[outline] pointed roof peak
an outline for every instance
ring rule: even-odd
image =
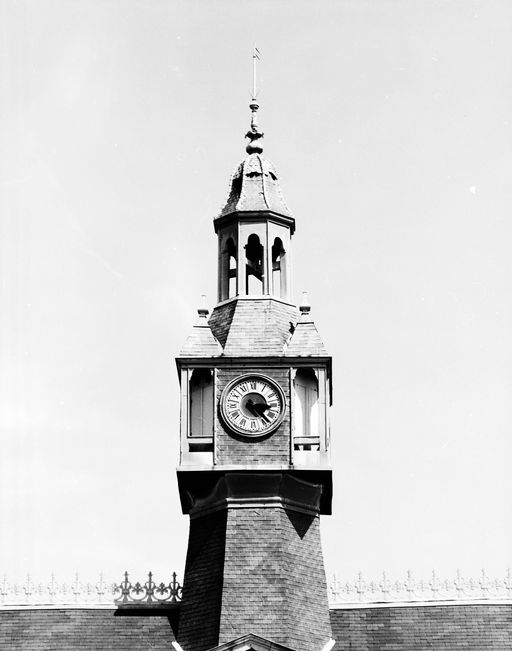
[[[293,332],[288,342],[285,353],[288,356],[309,357],[326,356],[327,352],[315,325],[311,312],[311,307],[308,298],[307,292],[303,292],[301,303],[299,307],[300,315]]]
[[[197,320],[185,342],[180,352],[180,357],[204,357],[217,356],[222,353],[222,348],[212,332],[208,322],[208,318],[209,311],[206,305],[206,297],[203,293],[200,307],[197,310],[198,316]]]
[[[260,106],[256,84],[256,62],[262,56],[255,46],[253,54],[253,88],[249,107],[251,111],[251,120],[250,127],[245,136],[249,141],[246,147],[247,156],[238,164],[231,177],[229,191],[223,207],[215,219],[237,212],[266,212],[270,211],[294,219],[282,195],[278,179],[278,174],[275,168],[267,159],[262,156],[263,148],[262,140],[264,135],[259,126],[257,116],[257,112]]]

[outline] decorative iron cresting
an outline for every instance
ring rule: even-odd
[[[60,583],[52,573],[49,582],[35,583],[28,573],[25,582],[21,583],[10,583],[4,574],[0,581],[0,606],[25,606],[34,605],[41,606],[48,605],[52,606],[63,605],[107,605],[112,603],[114,593],[112,584],[105,581],[103,574],[100,573],[98,582],[81,582],[78,573],[71,583]]]
[[[508,569],[503,578],[490,578],[484,569],[478,578],[466,578],[458,570],[453,579],[441,579],[434,570],[428,580],[414,578],[410,570],[402,580],[390,580],[384,572],[379,580],[367,580],[360,572],[354,582],[342,580],[334,574],[328,584],[329,600],[331,607],[357,604],[402,603],[481,600],[512,601],[512,569]],[[0,608],[31,606],[98,606],[102,607],[117,606],[153,606],[174,604],[180,602],[182,595],[182,587],[178,581],[176,573],[172,573],[172,580],[167,584],[154,582],[151,571],[145,584],[138,582],[131,584],[127,571],[121,584],[108,583],[101,573],[97,582],[82,582],[77,573],[72,583],[59,583],[53,573],[47,583],[35,583],[29,574],[23,583],[10,583],[5,574],[0,580]]]
[[[172,604],[181,600],[182,587],[177,580],[177,575],[173,572],[170,584],[161,583],[157,585],[153,580],[153,574],[149,572],[148,579],[143,585],[138,582],[132,585],[126,571],[123,582],[119,584],[107,582],[101,573],[97,582],[82,582],[77,573],[72,583],[60,583],[53,573],[48,582],[34,582],[31,576],[27,575],[24,583],[11,583],[5,574],[0,579],[0,608],[31,606],[73,606],[77,607],[86,606],[104,607],[126,605],[152,606],[159,604]]]
[[[334,573],[328,587],[330,606],[339,606],[348,604],[379,603],[459,601],[475,600],[512,600],[512,571],[509,567],[504,578],[498,579],[489,577],[483,568],[478,579],[464,577],[458,569],[453,579],[441,579],[434,570],[428,580],[416,580],[411,571],[407,572],[405,579],[391,581],[384,572],[380,580],[366,580],[360,572],[354,582],[348,582],[341,580]]]
[[[148,574],[148,579],[143,585],[139,582],[132,584],[129,579],[129,574],[125,571],[124,580],[120,585],[114,585],[114,603],[119,606],[146,606],[165,605],[180,602],[182,593],[182,586],[178,583],[176,573],[173,571],[172,580],[169,584],[160,583],[156,584],[153,580],[153,576],[151,570]]]

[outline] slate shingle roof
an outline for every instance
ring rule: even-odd
[[[271,163],[257,153],[252,153],[237,166],[231,178],[229,194],[225,204],[220,212],[219,217],[238,211],[272,211],[291,218],[291,214],[285,202],[280,189],[277,172]]]
[[[199,317],[178,356],[182,358],[199,358],[224,356],[229,357],[256,357],[269,356],[310,357],[327,356],[327,352],[309,313],[302,311],[300,318],[296,307],[269,297],[263,298],[237,298],[215,307],[208,322],[206,310],[199,310]]]
[[[318,332],[310,313],[309,308],[301,307],[301,315],[295,327],[295,329],[286,347],[285,355],[296,357],[302,356],[306,357],[313,356],[326,356],[327,352]]]
[[[73,650],[92,651],[111,649],[126,651],[139,651],[150,648],[154,651],[174,651],[171,643],[175,640],[171,620],[177,618],[165,612],[148,617],[144,612],[122,613],[117,609],[63,608],[54,609],[33,609],[0,611],[0,649],[15,651],[69,651]]]
[[[200,309],[198,312],[198,319],[191,332],[184,344],[180,352],[180,357],[208,357],[217,356],[222,354],[222,348],[212,333],[207,318],[207,310]]]
[[[330,609],[333,638],[337,641],[335,649],[341,651],[387,649],[398,651],[434,649],[441,651],[452,651],[456,649],[506,651],[512,649],[512,606],[506,603],[496,604],[488,603],[437,605],[394,607],[391,603],[381,607],[338,609]],[[149,649],[156,651],[174,651],[172,644],[175,638],[176,617],[170,618],[167,613],[149,615],[144,612],[122,613],[113,609],[62,608],[56,609],[0,610],[0,649],[16,651],[68,651],[72,650],[93,651],[112,649],[123,651],[138,651]]]
[[[223,355],[228,356],[282,356],[285,345],[297,320],[297,307],[268,298],[269,299],[237,299],[214,308],[209,323],[213,334],[223,347]]]

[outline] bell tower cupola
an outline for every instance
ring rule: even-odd
[[[227,199],[219,215],[213,220],[218,239],[218,301],[222,302],[236,297],[255,296],[270,296],[289,303],[291,299],[291,238],[295,229],[295,222],[283,198],[276,169],[263,155],[263,133],[260,129],[257,120],[258,102],[254,97],[250,103],[251,115],[251,124],[246,136],[249,141],[246,147],[247,156],[238,165],[232,175]]]

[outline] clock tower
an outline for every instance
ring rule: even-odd
[[[291,300],[291,243],[296,223],[283,198],[276,169],[263,155],[262,134],[257,123],[258,103],[253,98],[246,156],[232,174],[227,201],[213,223],[218,242],[218,302],[211,313],[200,307],[197,320],[176,361],[181,385],[180,463],[177,471],[182,510],[191,518],[178,639],[184,651],[201,651],[216,647],[229,648],[232,641],[251,634],[261,646],[266,640],[285,647],[305,651],[320,651],[332,638],[319,527],[320,516],[331,513],[332,475],[330,466],[328,413],[331,393],[331,362],[315,326],[306,300],[297,308]]]

